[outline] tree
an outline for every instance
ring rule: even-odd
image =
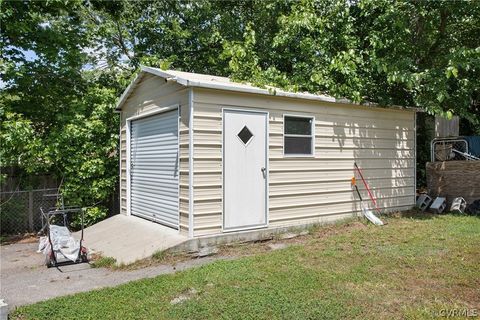
[[[3,2],[1,11],[2,31],[2,76],[3,86],[0,101],[0,135],[2,147],[0,153],[1,167],[13,166],[20,169],[27,176],[44,173],[53,173],[63,181],[62,190],[68,205],[90,206],[100,205],[115,188],[118,159],[116,154],[118,119],[112,116],[114,102],[120,86],[110,85],[117,81],[107,72],[87,69],[88,64],[93,62],[86,49],[92,44],[91,37],[82,16],[83,4],[79,1],[53,1],[48,3],[36,2]],[[86,214],[92,221],[105,216],[105,210],[92,209]]]
[[[280,28],[270,44],[277,56],[266,63],[262,52],[251,46],[252,39],[246,37],[242,46],[251,51],[244,60],[238,60],[232,69],[234,78],[278,86],[291,90],[301,90],[326,93],[338,97],[345,97],[358,102],[370,101],[386,105],[394,104],[419,107],[430,113],[448,116],[457,114],[479,127],[480,63],[480,3],[471,1],[460,2],[442,1],[431,2],[419,1],[378,1],[374,0],[350,1],[319,1],[306,0],[293,3],[291,13],[279,17]],[[244,75],[255,69],[261,70],[249,78]],[[254,60],[248,60],[248,56],[257,56]]]

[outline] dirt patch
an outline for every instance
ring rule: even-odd
[[[24,244],[31,243],[35,243],[39,241],[39,237],[34,233],[25,233],[27,234],[14,235],[3,237],[2,236],[1,245],[8,245],[16,243]]]
[[[334,236],[368,228],[365,221],[354,218],[353,219],[330,225],[314,226],[310,228],[295,230],[280,234],[274,237],[264,239],[257,241],[225,244],[216,248],[211,246],[213,252],[211,256],[214,258],[225,259],[235,258],[249,256],[287,248],[293,245],[299,245],[306,244],[313,240],[325,239]],[[171,265],[174,269],[176,264],[192,260],[201,259],[198,252],[185,253],[171,252],[167,251],[155,253],[152,257],[138,261],[132,264],[126,265],[114,265],[107,267],[112,270],[132,270],[161,265]]]
[[[323,239],[338,235],[340,234],[352,232],[352,231],[366,229],[367,227],[365,223],[358,221],[353,221],[342,224],[320,227],[314,233],[314,237],[317,239]]]

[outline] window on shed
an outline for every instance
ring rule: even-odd
[[[313,131],[314,117],[289,116],[284,116],[284,155],[306,155],[310,156],[314,154],[314,145],[313,147],[314,140]]]

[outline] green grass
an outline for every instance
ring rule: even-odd
[[[91,264],[92,267],[97,268],[110,268],[114,267],[116,263],[116,259],[115,259],[111,257],[103,257],[103,256],[94,260]]]
[[[356,222],[341,225],[312,229],[310,234],[286,249],[260,253],[235,260],[221,261],[174,274],[129,283],[118,287],[99,290],[51,300],[17,309],[12,316],[22,319],[208,319],[214,318],[269,319],[281,318],[286,319],[382,319],[393,318],[414,319],[435,318],[435,313],[443,309],[462,308],[477,309],[480,313],[480,218],[457,215],[388,218],[387,226],[377,227]],[[171,300],[183,296],[183,301],[172,305]]]

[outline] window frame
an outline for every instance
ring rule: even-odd
[[[284,158],[310,158],[315,157],[315,116],[311,115],[306,115],[292,114],[285,113],[283,116],[283,126],[282,130],[283,142],[282,149]],[[300,137],[311,138],[311,154],[295,153],[285,153],[285,137]],[[297,118],[311,119],[311,135],[285,134],[286,128],[286,117]]]

